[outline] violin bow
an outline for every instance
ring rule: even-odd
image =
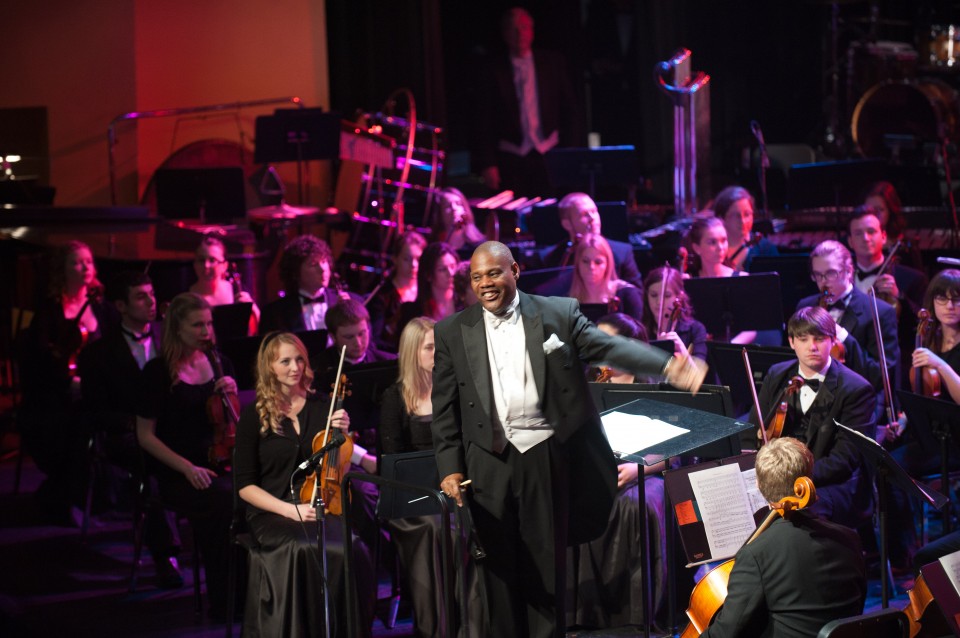
[[[663,267],[663,274],[661,280],[661,286],[659,298],[659,305],[657,319],[657,334],[653,337],[658,339],[661,332],[663,317],[663,312],[665,292],[666,282],[669,265],[666,261]]]
[[[748,386],[750,389],[753,405],[756,411],[764,444],[768,444],[768,438],[757,394],[752,370],[747,349],[743,347],[742,355],[748,378]]]
[[[896,414],[893,404],[893,399],[889,376],[889,372],[887,368],[885,351],[877,304],[876,294],[872,286],[868,291],[871,303],[873,325],[879,353],[880,357],[879,361],[883,386],[885,402],[885,410],[887,418],[887,425],[896,422]]]
[[[332,391],[326,428],[324,434],[323,445],[327,445],[329,438],[329,434],[332,421],[332,417],[336,403],[334,399],[337,395],[339,391],[339,387],[341,380],[342,371],[346,347],[344,344],[341,349],[340,357],[334,386]]]

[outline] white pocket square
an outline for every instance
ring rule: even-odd
[[[562,347],[564,344],[558,337],[554,332],[543,344],[544,355],[548,355],[554,351]]]

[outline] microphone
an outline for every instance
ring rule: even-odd
[[[298,466],[296,470],[301,471],[305,470],[312,471],[320,464],[324,455],[327,452],[344,444],[346,439],[341,433],[335,433],[329,441],[316,452]]]
[[[770,166],[769,158],[766,151],[764,137],[759,123],[755,120],[751,120],[750,125],[751,131],[757,140],[758,142],[761,158],[761,163],[764,168],[769,168]]]
[[[937,258],[937,262],[943,264],[956,267],[960,267],[960,259],[942,256]]]

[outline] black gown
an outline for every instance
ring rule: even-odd
[[[324,630],[323,583],[318,541],[318,524],[305,524],[247,505],[247,521],[261,548],[259,562],[253,561],[248,587],[243,636],[321,636]],[[253,404],[243,411],[237,431],[235,468],[238,489],[251,485],[257,485],[275,497],[288,502],[298,501],[299,491],[305,477],[302,471],[296,475],[294,485],[295,497],[291,497],[289,480],[298,464],[311,455],[313,437],[326,426],[328,404],[319,399],[309,398],[299,414],[300,435],[290,425],[279,434],[271,431],[261,437],[259,417]],[[332,636],[346,637],[346,602],[344,584],[344,529],[341,517],[328,515],[325,523]],[[358,624],[362,636],[370,636],[376,594],[372,559],[366,546],[359,538],[353,537],[355,579],[360,616]]]

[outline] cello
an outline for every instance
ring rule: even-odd
[[[327,513],[337,516],[342,514],[342,508],[340,484],[344,475],[349,471],[354,445],[349,435],[342,444],[326,453],[318,469],[307,476],[300,490],[301,503],[308,503],[315,508],[322,502]],[[341,354],[332,394],[326,427],[316,434],[312,442],[312,450],[315,454],[324,447],[332,437],[331,428],[334,412],[341,408],[344,400],[348,393],[348,380],[342,372],[346,346],[341,348]]]
[[[932,366],[914,367],[910,378],[912,392],[930,397],[939,397],[942,391],[940,373]],[[927,309],[921,309],[918,313],[918,323],[915,342],[915,349],[923,347],[929,336],[929,332],[932,327],[933,321]]]
[[[693,638],[702,634],[725,601],[729,576],[735,564],[735,559],[729,559],[708,572],[694,587],[686,613],[690,621],[681,634],[681,638]],[[793,510],[804,508],[816,501],[816,491],[812,480],[804,475],[796,479],[794,485],[794,496],[788,496],[779,502],[770,504],[771,510],[761,525],[757,528],[744,545],[751,543],[774,522],[778,515],[788,520]]]

